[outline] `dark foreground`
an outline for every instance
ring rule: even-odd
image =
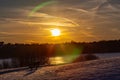
[[[0,80],[120,80],[120,57],[116,58],[104,59],[99,60],[89,61],[77,63],[68,64],[64,65],[56,66],[40,67],[36,70],[32,70],[32,71],[28,69],[16,71],[3,74],[0,75]]]

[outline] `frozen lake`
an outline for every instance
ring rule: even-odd
[[[105,54],[101,53],[102,54],[98,53],[100,54],[94,54],[100,58],[109,58],[116,57],[120,57],[120,53],[103,53]]]
[[[56,57],[51,57],[50,60],[50,64],[59,64],[70,63],[74,61],[77,57],[79,55],[72,56],[74,55],[67,55],[69,56],[65,56],[59,57],[60,56]],[[101,59],[106,58],[119,57],[120,57],[120,53],[103,53],[105,54],[101,53],[97,53],[99,54],[93,54],[95,55]],[[83,53],[83,55],[84,55],[84,54]]]
[[[67,62],[71,62],[69,60],[72,58],[69,56],[65,56],[67,57],[51,57],[50,59],[50,63],[53,64],[61,64]],[[103,53],[105,54],[101,53],[97,53],[99,54],[94,54],[97,56],[102,59],[103,58],[109,58],[116,57],[120,57],[120,53]],[[8,58],[10,59],[0,59],[0,65],[3,65],[4,62],[8,62],[10,66],[12,63],[12,59]],[[72,57],[73,57],[73,56],[72,55]]]

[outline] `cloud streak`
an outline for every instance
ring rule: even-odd
[[[52,0],[58,2],[56,3],[45,6],[44,6],[39,10],[38,8],[37,11],[29,17],[28,16],[34,8],[35,7],[40,4],[45,2],[49,0],[28,0],[30,1],[22,0],[18,1],[14,0],[0,0],[0,40],[2,40],[12,41],[11,38],[14,37],[21,37],[23,36],[27,38],[23,38],[22,41],[38,41],[36,40],[45,41],[50,41],[50,39],[48,40],[45,38],[51,35],[50,34],[49,31],[45,31],[47,30],[58,27],[62,30],[63,30],[64,35],[66,32],[66,36],[70,38],[66,39],[67,38],[61,39],[64,40],[68,41],[68,39],[72,40],[71,35],[77,41],[99,40],[104,39],[113,39],[120,38],[120,32],[119,34],[120,26],[120,15],[119,17],[120,11],[120,0]],[[17,41],[21,41],[20,40],[13,38]],[[34,38],[34,40],[30,39],[30,37]],[[37,38],[42,37],[41,40]]]

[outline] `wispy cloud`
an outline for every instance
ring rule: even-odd
[[[81,41],[83,37],[84,39],[84,41],[95,39],[95,40],[106,39],[113,39],[120,38],[120,32],[119,34],[120,26],[120,15],[119,17],[120,11],[120,0],[56,0],[57,2],[58,3],[48,5],[35,12],[33,15],[29,16],[28,16],[33,9],[35,7],[39,4],[44,2],[48,0],[28,0],[30,1],[22,0],[18,1],[14,0],[0,0],[0,40],[5,39],[3,40],[7,39],[7,41],[11,40],[12,42],[11,38],[14,37],[15,40],[19,41],[18,38],[20,39],[19,37],[25,37],[21,39],[24,41],[35,41],[39,40],[42,41],[47,41],[49,40],[45,38],[49,35],[50,35],[49,31],[45,31],[53,28],[58,27],[62,29],[64,34],[66,34],[68,33],[69,39],[63,38],[63,40],[66,39],[66,40],[71,39],[71,40],[73,39],[69,36],[73,36],[76,41]],[[17,38],[17,39],[15,38],[16,36]],[[32,38],[32,39],[29,38],[33,37]]]
[[[14,21],[25,24],[34,24],[39,25],[37,24],[42,25],[55,26],[61,27],[59,26],[73,27],[77,27],[80,25],[74,21],[64,17],[60,17],[54,16],[44,13],[37,13],[37,12],[33,15],[29,16],[26,20],[25,22],[25,19],[19,20],[21,19],[17,20],[19,19],[12,19],[9,21]]]

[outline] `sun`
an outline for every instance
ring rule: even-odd
[[[61,32],[60,29],[52,29],[51,32],[52,36],[60,36]]]

